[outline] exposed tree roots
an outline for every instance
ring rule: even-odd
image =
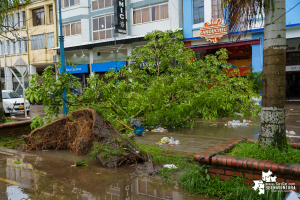
[[[99,148],[96,157],[105,167],[113,168],[125,164],[137,163],[139,160],[146,161],[148,156],[138,153],[139,148],[129,140],[120,134],[111,126],[110,122],[102,120],[95,110],[87,108],[75,111],[63,117],[40,128],[33,130],[29,136],[24,136],[24,140],[27,144],[24,150],[43,149],[52,149],[61,150],[70,149],[78,154],[86,154],[91,152],[93,145],[97,145]]]

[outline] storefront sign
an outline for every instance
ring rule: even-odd
[[[68,72],[72,74],[84,73],[88,73],[88,64],[85,64],[81,65],[75,65],[75,67],[74,69],[72,65],[66,66],[66,72]],[[59,71],[61,70],[59,67]]]
[[[286,42],[287,49],[285,50],[288,52],[300,51],[300,39],[298,38],[294,39],[287,39]]]
[[[205,23],[203,28],[200,29],[200,37],[202,37],[206,39],[208,41],[210,41],[216,44],[217,42],[218,44],[218,39],[221,39],[223,36],[228,34],[228,25],[226,24],[222,24],[222,19],[220,18],[217,20],[216,20],[213,18],[212,18],[210,23],[208,22]]]
[[[116,28],[116,32],[119,33],[126,34],[126,23],[125,6],[125,0],[114,0],[114,12],[115,22],[117,23]]]
[[[286,72],[300,71],[300,65],[295,65],[293,66],[286,66]]]
[[[105,72],[110,70],[114,70],[115,72],[116,68],[116,62],[107,62],[105,63],[93,63],[92,66],[92,71],[95,72]],[[124,66],[126,66],[126,61],[117,61],[117,70],[118,70]]]

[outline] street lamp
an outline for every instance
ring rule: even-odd
[[[115,64],[116,66],[115,67],[117,73],[117,57],[116,42],[116,28],[118,24],[115,22],[114,22],[111,24],[115,27],[114,30],[115,45]]]
[[[60,43],[60,47],[61,63],[61,73],[65,72],[65,63],[64,46],[64,37],[62,33],[62,25],[61,8],[61,0],[58,0],[59,10],[59,20],[60,34],[59,39]],[[66,88],[65,86],[63,89],[63,114],[66,115],[68,114],[66,99],[67,101]]]

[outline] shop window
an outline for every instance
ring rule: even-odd
[[[64,24],[62,27],[62,31],[64,36],[76,35],[81,34],[81,21],[75,21],[77,22],[67,23],[69,24]]]
[[[223,19],[223,14],[221,6],[221,0],[212,0],[212,18],[216,19],[215,20],[219,18]]]
[[[61,8],[71,7],[69,6],[71,6],[80,4],[80,0],[61,0]]]
[[[53,7],[51,4],[49,7],[49,23],[52,24],[53,22]]]
[[[46,40],[45,36],[46,38],[45,34],[38,34],[40,35],[35,35],[31,36],[31,50],[42,49],[46,47]]]
[[[169,18],[168,7],[168,3],[163,3],[165,4],[159,4],[147,6],[148,7],[137,8],[133,10],[133,24],[145,23],[146,22],[155,21]]]
[[[204,22],[204,0],[193,0],[193,10],[194,20],[194,24],[200,23]]]
[[[92,10],[96,10],[101,9],[106,7],[110,7],[113,6],[113,0],[92,0]]]
[[[32,10],[33,26],[35,26],[44,25],[45,23],[45,15],[44,8],[40,8],[38,9]]]
[[[300,65],[300,51],[296,52],[290,52],[286,53],[286,65]]]
[[[99,40],[103,39],[112,38],[114,35],[114,28],[112,25],[112,24],[114,20],[114,15],[112,14],[108,15],[100,16],[99,17],[93,18],[93,40]]]

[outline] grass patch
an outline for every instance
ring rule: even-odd
[[[183,155],[175,151],[168,149],[162,149],[157,146],[153,146],[142,144],[135,142],[136,145],[140,147],[140,151],[147,154],[150,153],[153,157],[153,161],[157,164],[162,166],[165,164],[173,164],[177,166],[177,169],[162,168],[159,174],[163,179],[166,184],[174,184],[178,183],[182,187],[192,194],[204,194],[211,197],[212,196],[218,199],[222,199],[255,200],[272,200],[282,200],[287,195],[283,192],[273,192],[266,190],[265,194],[259,195],[257,189],[256,191],[247,184],[242,181],[242,178],[238,177],[233,177],[230,179],[223,181],[218,176],[214,177],[211,177],[207,174],[209,166],[201,166],[196,162],[192,159],[191,155]]]
[[[23,144],[26,144],[24,140],[15,142],[13,143],[7,144],[7,146],[3,146],[5,143],[13,141],[18,139],[19,138],[11,137],[0,137],[0,146],[3,147],[10,149],[14,149]]]
[[[18,122],[18,120],[8,119],[6,119],[4,123]]]
[[[269,160],[280,163],[293,163],[300,164],[300,150],[294,148],[293,149],[289,143],[288,145],[288,149],[285,153],[280,151],[276,148],[260,148],[258,142],[243,142],[238,144],[229,152],[224,155],[236,156],[234,157],[252,158],[265,160]]]

